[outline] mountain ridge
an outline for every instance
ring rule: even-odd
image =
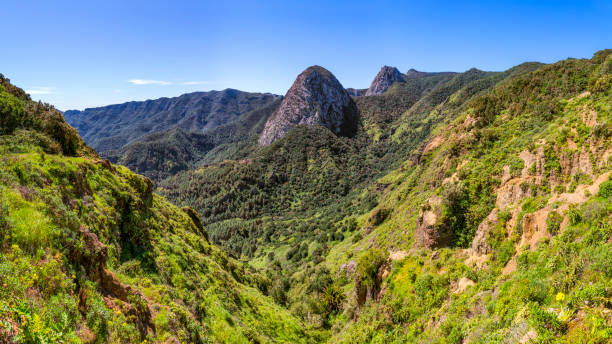
[[[75,342],[99,341],[204,342],[237,343],[266,342],[514,344],[525,343],[607,343],[612,337],[612,86],[612,49],[598,51],[589,59],[568,59],[549,64],[527,62],[497,73],[471,69],[461,73],[427,73],[410,70],[378,95],[353,96],[323,67],[313,67],[284,97],[200,134],[177,127],[147,135],[117,151],[113,158],[141,169],[158,179],[158,184],[99,158],[51,106],[32,102],[27,95],[0,77],[0,243],[0,339],[48,333]],[[358,125],[350,136],[338,132],[336,123],[320,119],[331,108],[333,120],[344,119],[341,105],[347,98],[353,103]],[[260,145],[262,131],[279,116],[286,119],[270,144]]]
[[[119,148],[149,133],[161,131],[175,127],[180,127],[190,132],[202,132],[237,119],[240,115],[270,103],[281,97],[268,93],[252,93],[231,89],[227,89],[220,91],[196,92],[184,94],[177,97],[165,97],[153,100],[129,102],[94,108],[89,108],[82,111],[69,110],[64,113],[67,122],[77,128],[88,144],[100,152]]]

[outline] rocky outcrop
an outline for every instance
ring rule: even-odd
[[[470,279],[466,277],[462,277],[454,286],[452,293],[455,294],[461,294],[465,292],[468,288],[476,285],[476,283]]]
[[[351,136],[357,131],[358,117],[357,108],[351,97],[331,72],[319,66],[311,66],[299,75],[287,93],[279,108],[273,113],[266,123],[263,131],[259,138],[259,145],[268,145],[281,138],[297,125],[323,125],[338,135]]]
[[[498,222],[499,221],[498,216],[499,212],[498,208],[494,208],[488,216],[479,225],[475,234],[471,247],[476,253],[481,254],[487,254],[491,252],[491,248],[487,240],[491,231]]]
[[[439,220],[442,215],[441,199],[434,196],[427,201],[420,210],[417,220],[415,234],[415,242],[417,246],[432,248],[442,247],[450,245],[453,235],[452,231],[439,225]]]
[[[356,269],[357,265],[356,261],[352,260],[349,261],[341,265],[336,274],[336,278],[338,278],[344,275],[345,277],[349,278],[353,276],[354,276]]]
[[[106,268],[108,258],[107,247],[98,238],[96,234],[92,232],[85,226],[81,225],[79,229],[80,238],[83,245],[74,245],[70,250],[72,260],[82,265],[89,278],[97,283],[105,297],[119,300],[125,314],[133,316],[136,320],[136,324],[140,333],[143,338],[151,331],[155,331],[155,326],[153,322],[150,309],[142,294],[129,286],[121,283],[113,272]],[[83,288],[79,293],[80,303],[79,308],[85,313],[88,306],[88,294]],[[113,306],[114,302],[107,302]]]
[[[379,301],[381,295],[383,290],[383,282],[389,274],[391,270],[391,262],[388,258],[383,264],[379,266],[376,272],[376,275],[371,284],[365,284],[362,282],[357,274],[355,274],[355,294],[358,307],[362,306],[367,302],[372,300]]]
[[[377,95],[383,94],[394,82],[405,82],[405,77],[397,68],[388,66],[383,66],[372,82],[365,94],[366,96]]]

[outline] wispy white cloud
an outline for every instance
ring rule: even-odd
[[[209,84],[212,82],[206,81],[185,81],[187,82],[183,82],[182,85],[198,85]]]
[[[127,81],[135,85],[170,85],[173,83],[166,81],[155,80],[139,79],[132,79]]]
[[[31,95],[43,95],[55,93],[54,92],[55,89],[51,87],[33,87],[33,88],[25,90],[26,92],[27,93]]]

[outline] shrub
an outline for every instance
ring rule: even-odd
[[[498,113],[500,113],[502,109],[501,105],[497,98],[493,95],[488,95],[477,98],[473,103],[473,108],[475,116],[479,119],[477,126],[482,127],[491,123],[494,121]]]
[[[453,233],[454,238],[453,240],[455,245],[463,246],[468,244],[471,240],[470,234],[466,227],[467,213],[469,206],[469,196],[463,183],[453,183],[448,185],[443,189],[442,200],[443,210],[442,217],[439,224],[447,231]]]
[[[612,278],[612,244],[605,244],[595,248],[592,254],[592,267],[593,269],[602,273],[608,278]]]
[[[328,270],[326,268],[322,268],[317,271],[312,278],[308,286],[307,291],[310,292],[314,291],[321,292],[325,290],[333,282]]]
[[[606,206],[603,202],[596,201],[588,203],[582,207],[583,218],[586,222],[590,222],[605,216],[607,211]]]
[[[565,330],[566,326],[558,320],[556,315],[554,313],[550,313],[542,309],[535,304],[531,304],[529,308],[529,316],[531,325],[535,328],[537,333],[543,338],[550,340],[554,339],[556,335],[560,334]]]
[[[555,193],[564,193],[566,191],[566,187],[563,185],[556,185],[554,189]]]
[[[545,158],[544,167],[547,176],[550,176],[552,174],[557,174],[561,172],[561,167],[560,160],[554,149],[550,146],[547,146],[544,151]]]
[[[0,134],[9,134],[13,132],[13,130],[21,124],[25,113],[23,103],[19,99],[8,93],[0,90]]]
[[[581,222],[582,220],[582,214],[580,210],[574,205],[571,205],[567,212],[568,218],[571,225],[575,225]]]
[[[345,295],[339,285],[335,283],[331,283],[324,289],[321,296],[322,302],[328,313],[334,312],[336,311],[340,311],[342,307],[342,303],[343,303],[345,299]]]
[[[553,235],[556,235],[559,231],[561,223],[563,220],[563,216],[559,214],[559,213],[555,211],[551,211],[548,215],[546,222],[547,226],[547,230]]]
[[[370,287],[374,287],[376,285],[377,273],[379,268],[386,260],[388,256],[387,252],[380,249],[372,248],[366,251],[360,258],[358,262],[356,270],[358,274],[361,283],[366,286]]]
[[[608,198],[612,197],[612,180],[607,180],[609,181],[606,181],[601,184],[597,195],[600,197],[604,198]]]
[[[609,138],[612,134],[611,125],[608,123],[603,123],[596,125],[593,129],[593,135],[597,138]]]
[[[502,243],[497,251],[497,260],[501,266],[505,266],[512,258],[515,252],[515,250],[513,242],[509,240]]]
[[[51,238],[54,227],[51,221],[45,215],[33,208],[28,206],[25,206],[11,213],[11,223],[13,224],[12,237],[13,242],[23,248],[28,250],[33,254],[39,247],[45,247]]]
[[[10,224],[8,220],[8,214],[9,216],[8,208],[4,203],[0,203],[0,242],[7,242],[8,236],[9,236]],[[2,200],[2,195],[3,197],[1,190],[0,191],[0,200]]]
[[[274,281],[272,286],[270,290],[270,295],[278,304],[283,305],[287,305],[287,296],[286,292],[289,288],[290,284],[287,278],[279,278]]]
[[[545,301],[548,296],[548,288],[549,288],[548,284],[541,279],[536,276],[530,276],[528,283],[524,287],[526,288],[525,292],[523,296],[526,301],[536,302],[541,304]]]
[[[510,219],[512,215],[509,211],[505,210],[501,210],[498,215],[498,219],[500,220],[501,224],[505,226],[505,225]]]

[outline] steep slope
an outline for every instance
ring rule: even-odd
[[[81,111],[71,110],[64,113],[67,122],[76,128],[87,144],[99,152],[103,152],[114,149],[118,149],[136,140],[145,135],[174,128],[180,128],[186,131],[199,133],[236,120],[241,115],[271,103],[280,97],[272,94],[249,93],[231,89],[221,91],[199,92],[185,94],[178,97],[125,103],[96,108],[92,108]]]
[[[379,72],[375,77],[365,94],[366,96],[379,95],[384,93],[393,83],[398,82],[405,82],[405,77],[397,68],[388,66],[383,66]]]
[[[126,166],[135,172],[143,174],[155,181],[161,180],[184,170],[196,168],[200,164],[223,160],[227,155],[235,159],[244,157],[256,147],[256,141],[270,115],[279,107],[280,99],[255,110],[243,114],[236,120],[201,133],[188,132],[181,128],[176,128],[146,135],[135,141],[117,150],[103,152],[111,162]]]
[[[612,123],[612,50],[597,52],[591,60],[568,59],[497,83],[493,89],[479,91],[449,124],[436,128],[425,145],[414,152],[401,167],[376,182],[385,186],[378,207],[357,219],[358,233],[334,247],[326,258],[328,270],[349,276],[341,285],[346,294],[344,313],[331,342],[366,343],[378,341],[428,343],[479,343],[572,342],[608,343],[612,335],[611,299],[610,249],[612,217],[611,189]],[[476,90],[464,88],[449,98]],[[514,69],[530,68],[533,64],[524,64]]]
[[[252,153],[248,158],[204,166],[194,171],[183,172],[160,183],[159,192],[178,204],[193,206],[201,215],[212,242],[220,244],[235,256],[249,261],[250,265],[265,271],[272,281],[270,293],[278,303],[285,305],[303,320],[307,326],[329,334],[351,322],[352,316],[343,314],[343,310],[351,310],[356,301],[351,295],[354,285],[343,271],[354,271],[356,265],[351,256],[358,258],[363,251],[345,249],[358,242],[380,224],[384,224],[391,210],[378,207],[380,195],[394,184],[377,180],[393,169],[406,167],[405,160],[419,152],[427,143],[433,130],[451,122],[467,108],[474,96],[471,90],[482,84],[492,87],[504,80],[515,78],[539,67],[535,65],[506,73],[484,73],[438,74],[394,84],[384,95],[355,98],[363,124],[355,136],[349,138],[335,135],[323,126],[297,126],[281,139]],[[432,97],[430,102],[436,110],[404,116],[418,101],[433,92],[446,96]],[[465,99],[450,101],[458,94],[465,94]],[[455,94],[440,90],[455,89]],[[358,221],[363,214],[367,219]]]
[[[263,115],[230,130],[248,133],[251,141],[233,141],[207,152],[209,164],[181,172],[161,182],[157,191],[177,204],[194,207],[180,210],[151,192],[152,182],[99,159],[51,107],[29,102],[25,93],[6,82],[0,97],[0,216],[0,283],[7,286],[0,290],[0,336],[47,335],[88,339],[96,335],[104,341],[175,341],[250,342],[418,343],[610,343],[612,331],[612,50],[603,50],[588,59],[570,59],[552,64],[525,63],[503,72],[485,72],[473,69],[457,74],[409,72],[403,82],[395,82],[382,94],[353,99],[361,121],[353,136],[337,135],[325,125],[294,125],[272,143],[258,148],[248,122],[263,125]],[[191,140],[187,133],[176,130],[175,148]],[[227,257],[212,244],[217,243],[249,265]]]
[[[473,88],[474,83],[497,74],[467,72],[462,74],[437,74],[409,81],[380,96],[361,97],[356,100],[365,126],[352,138],[336,137],[333,133],[319,126],[308,127],[298,126],[273,144],[254,152],[245,159],[207,165],[193,171],[184,172],[161,182],[159,192],[178,204],[190,205],[200,213],[212,234],[213,241],[229,248],[238,255],[248,251],[250,256],[261,230],[246,230],[235,222],[249,221],[286,214],[288,218],[296,217],[305,222],[312,220],[310,213],[329,206],[334,217],[319,217],[321,229],[328,227],[333,218],[342,217],[367,206],[376,195],[356,197],[366,184],[385,174],[389,169],[398,167],[413,150],[421,147],[435,126],[450,120],[457,112],[455,103],[452,111],[426,112],[416,114],[405,120],[402,115],[414,106],[420,98],[442,89],[447,89],[449,84],[464,86],[454,88],[467,94],[466,89]],[[430,101],[447,106],[446,98],[436,97]],[[304,233],[305,237],[315,237],[318,233]],[[507,73],[504,77],[514,77],[513,73]],[[399,129],[404,130],[401,134],[394,135]],[[351,202],[356,208],[345,205]],[[275,221],[269,221],[274,228]]]
[[[209,230],[210,238],[264,271],[273,279],[270,294],[308,325],[330,335],[329,342],[363,343],[380,342],[451,343],[587,342],[608,343],[612,327],[609,244],[612,208],[610,204],[612,60],[611,51],[598,52],[591,60],[569,60],[550,65],[526,63],[502,72],[484,72],[473,69],[461,74],[420,75],[392,85],[383,95],[355,98],[363,125],[353,138],[337,137],[324,128],[297,126],[282,138],[241,161],[228,161],[178,175],[163,182],[159,191],[179,203],[195,206]]]
[[[258,141],[260,145],[268,145],[282,137],[294,127],[301,124],[309,126],[315,125],[321,125],[326,127],[337,135],[350,136],[354,135],[358,127],[358,115],[356,107],[351,97],[335,77],[335,76],[325,69],[319,66],[311,66],[299,75],[287,93],[280,106],[266,123],[263,131]]]
[[[26,94],[0,75],[0,324],[0,342],[38,343],[123,342],[194,343],[307,342],[302,324],[263,294],[270,281],[252,269],[228,257],[206,239],[206,231],[195,212],[188,208],[179,209],[154,193],[150,180],[99,158],[81,139],[75,130],[64,122],[62,115],[49,105],[32,102]]]

